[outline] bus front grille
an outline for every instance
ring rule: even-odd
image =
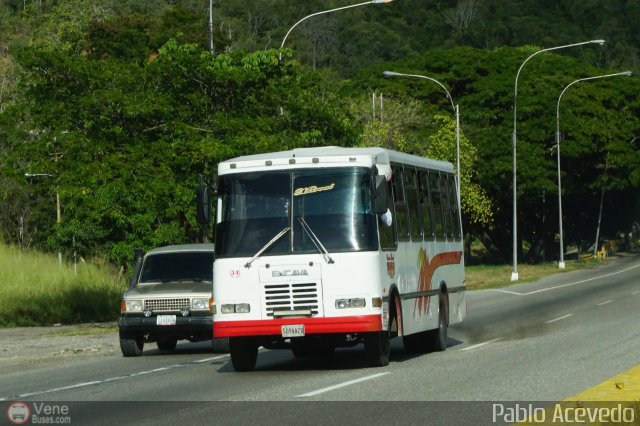
[[[277,284],[269,284],[265,285],[265,297],[266,315],[270,317],[274,317],[274,310],[277,317],[279,313],[289,311],[308,311],[312,316],[318,314],[319,299],[317,283],[279,283]]]

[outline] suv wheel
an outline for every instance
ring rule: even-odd
[[[159,350],[164,351],[171,351],[175,350],[177,343],[177,339],[163,339],[156,342]]]
[[[132,337],[120,337],[120,343],[121,351],[124,357],[137,357],[141,355],[143,350],[144,342],[143,336],[138,337],[134,336]]]

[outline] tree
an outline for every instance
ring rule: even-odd
[[[114,59],[93,60],[84,56],[70,56],[63,52],[24,48],[15,52],[16,61],[28,72],[23,81],[28,102],[7,111],[3,117],[12,116],[23,132],[17,133],[4,120],[4,133],[7,137],[0,159],[7,166],[2,175],[16,182],[22,181],[24,171],[44,171],[55,175],[55,189],[59,191],[63,208],[63,220],[53,233],[41,227],[37,246],[68,252],[74,244],[87,254],[106,253],[109,259],[121,265],[132,258],[134,246],[151,247],[164,244],[193,241],[200,232],[195,217],[195,190],[201,174],[211,176],[218,161],[243,154],[302,146],[352,143],[353,135],[343,115],[317,75],[302,73],[296,66],[279,61],[277,51],[212,55],[194,44],[181,44],[172,39],[161,48],[156,59],[143,62]],[[22,211],[17,199],[13,215]]]

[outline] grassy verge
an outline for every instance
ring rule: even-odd
[[[118,331],[118,327],[115,323],[112,325],[108,325],[103,327],[93,326],[76,326],[68,329],[62,330],[55,330],[47,335],[54,336],[76,336],[95,335],[108,334],[113,333]]]
[[[59,265],[56,257],[39,253],[21,251],[19,248],[0,244],[0,320],[0,327],[47,325],[56,324],[73,324],[89,322],[115,321],[119,314],[119,296],[126,288],[126,282],[105,265],[91,264],[79,264],[76,273],[72,265]]]
[[[511,280],[512,265],[478,265],[465,267],[466,284],[468,289],[472,290],[503,287],[513,284]],[[530,265],[524,264],[518,265],[519,283],[524,282],[534,281],[552,274],[594,267],[602,262],[594,259],[588,259],[586,260],[566,262],[566,268],[563,270],[558,269],[557,263],[547,263],[535,265]]]

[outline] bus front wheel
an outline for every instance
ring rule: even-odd
[[[257,343],[250,338],[244,337],[229,338],[229,351],[233,367],[238,372],[254,371],[257,359],[258,347]]]
[[[365,337],[364,346],[367,365],[371,367],[378,367],[387,366],[389,362],[390,346],[389,331],[380,331],[378,332],[370,332]]]

